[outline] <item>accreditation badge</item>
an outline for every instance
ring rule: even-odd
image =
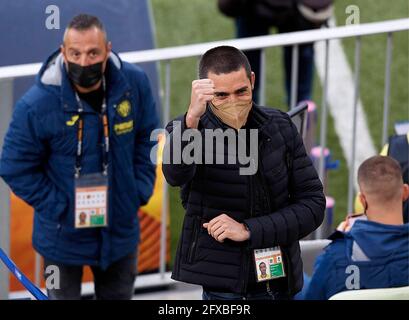
[[[108,225],[107,216],[108,218],[108,177],[101,173],[95,173],[93,174],[82,175],[75,179],[75,228],[81,228],[104,227]]]
[[[260,282],[285,277],[285,271],[283,262],[281,249],[278,246],[276,247],[261,249],[256,249],[253,251],[254,257],[257,281]]]

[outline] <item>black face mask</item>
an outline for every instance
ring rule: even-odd
[[[68,75],[71,80],[77,85],[84,88],[88,88],[94,85],[102,79],[103,72],[102,71],[102,66],[103,62],[96,63],[92,65],[86,66],[82,66],[78,64],[70,62],[66,62],[68,63]]]

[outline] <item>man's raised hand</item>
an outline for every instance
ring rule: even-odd
[[[200,79],[198,80],[194,80],[192,83],[191,100],[186,117],[186,123],[187,127],[192,128],[197,128],[199,121],[200,117],[205,113],[206,109],[207,102],[212,100],[214,97],[214,84],[212,80],[208,79]]]

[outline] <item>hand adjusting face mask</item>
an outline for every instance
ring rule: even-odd
[[[240,101],[234,103],[228,102],[222,103],[216,106],[213,102],[209,102],[212,112],[224,123],[235,129],[239,129],[246,123],[248,115],[251,109],[252,105],[252,99]]]

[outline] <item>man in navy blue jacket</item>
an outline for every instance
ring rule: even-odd
[[[11,123],[5,139],[0,165],[0,174],[15,194],[35,208],[33,238],[34,248],[44,257],[45,266],[56,265],[60,273],[59,286],[47,291],[51,299],[80,299],[83,265],[90,265],[94,274],[96,295],[98,299],[128,299],[132,296],[136,270],[136,252],[139,239],[139,223],[137,213],[139,206],[146,204],[152,194],[155,177],[155,166],[150,159],[150,151],[154,144],[150,139],[151,131],[158,127],[158,118],[148,78],[142,70],[128,63],[123,62],[112,51],[103,26],[98,18],[84,14],[74,17],[66,29],[62,48],[51,55],[42,67],[32,88],[17,102]],[[91,192],[95,182],[103,199],[102,206],[94,211],[76,211],[82,205],[78,200],[84,190],[76,186],[88,187],[86,196],[93,196]]]
[[[349,231],[345,233],[338,231],[331,237],[333,241],[317,259],[315,271],[306,294],[306,299],[327,299],[339,292],[347,290],[397,287],[409,285],[409,224],[404,224],[402,214],[402,202],[409,197],[409,186],[403,183],[401,170],[398,162],[391,157],[383,156],[374,156],[363,162],[358,171],[358,181],[360,189],[359,199],[365,209],[366,219],[356,219]]]

